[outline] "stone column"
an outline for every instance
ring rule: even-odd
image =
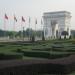
[[[52,38],[54,39],[56,36],[56,29],[55,31],[56,27],[56,21],[51,21],[51,25],[52,31]]]

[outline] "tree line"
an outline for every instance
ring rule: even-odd
[[[12,38],[16,37],[14,38],[19,37],[23,37],[21,36],[26,37],[30,37],[34,36],[38,37],[42,37],[43,30],[42,32],[42,30],[38,30],[36,31],[32,29],[28,29],[30,28],[27,29],[22,31],[8,31],[0,30],[0,37],[7,37]]]

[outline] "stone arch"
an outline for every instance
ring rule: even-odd
[[[55,38],[53,37],[57,38],[56,35],[56,27],[58,23],[58,37],[60,37],[62,32],[65,31],[67,31],[69,34],[70,37],[70,22],[71,16],[70,12],[64,11],[59,11],[57,12],[50,12],[44,13],[43,17],[44,25],[44,33],[47,29],[48,31],[47,35],[45,32],[44,34],[45,38],[49,38],[50,37]]]

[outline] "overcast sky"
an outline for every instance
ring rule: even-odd
[[[36,17],[38,21],[37,28],[38,29],[40,29],[41,26],[40,23],[41,18],[44,12],[60,11],[65,11],[63,10],[71,12],[71,17],[72,15],[71,22],[71,28],[74,29],[75,29],[75,0],[0,0],[0,29],[3,29],[4,27],[4,14],[6,13],[8,15],[9,19],[10,20],[6,22],[6,27],[7,25],[6,30],[10,29],[8,30],[13,30],[13,23],[14,25],[13,20],[13,15],[15,14],[18,20],[18,21],[15,25],[15,30],[20,30],[21,28],[21,16],[25,16],[24,17],[26,20],[26,22],[22,24],[25,28],[25,30],[28,26],[28,18],[30,15],[31,19],[31,26],[34,30],[35,26],[34,22]]]

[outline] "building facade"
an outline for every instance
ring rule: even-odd
[[[70,23],[71,17],[71,13],[66,11],[60,11],[56,12],[48,12],[43,14],[44,28],[43,26],[45,39],[49,39],[52,38],[53,39],[58,37],[58,38],[62,36],[62,32],[65,31],[69,32],[68,33],[68,36],[70,36]]]

